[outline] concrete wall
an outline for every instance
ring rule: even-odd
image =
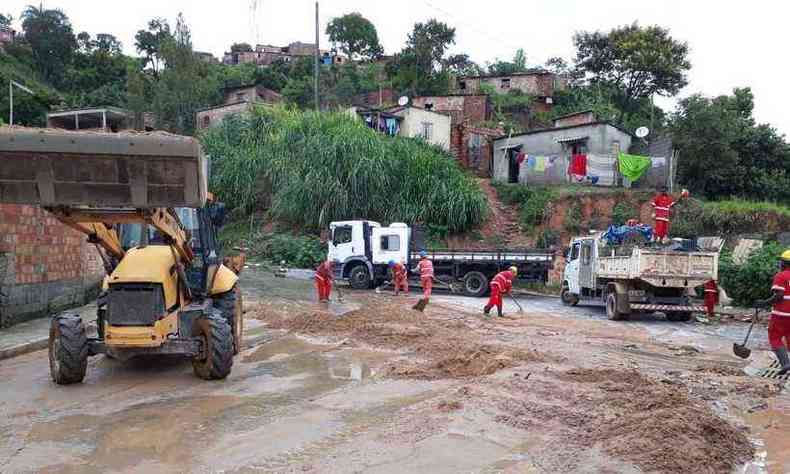
[[[197,129],[204,129],[219,123],[226,117],[230,115],[242,113],[248,110],[250,103],[246,102],[217,107],[196,112],[196,125]]]
[[[393,114],[403,117],[400,127],[400,135],[410,137],[422,137],[424,132],[424,124],[431,124],[431,131],[427,141],[432,144],[442,147],[446,150],[450,150],[451,128],[451,118],[450,116],[413,107],[409,107]]]
[[[485,84],[491,86],[499,93],[506,93],[511,90],[518,90],[532,96],[541,97],[552,97],[557,90],[564,90],[567,85],[567,80],[554,74],[548,73],[536,73],[532,74],[521,74],[497,76],[459,78],[456,82],[455,87],[455,92],[461,94],[479,94],[481,84]],[[505,82],[510,82],[507,86]]]
[[[592,123],[596,121],[595,114],[592,111],[588,112],[584,112],[566,116],[558,118],[554,120],[554,127],[563,127],[587,124],[588,123]]]
[[[33,318],[46,316],[68,308],[84,304],[97,294],[104,272],[100,257],[94,246],[87,243],[84,235],[63,225],[44,210],[35,206],[1,204],[0,209],[0,294],[0,326],[4,327]]]
[[[554,129],[514,136],[509,139],[505,137],[496,140],[494,144],[494,155],[493,178],[507,183],[508,179],[509,158],[504,146],[514,147],[521,145],[520,151],[529,154],[550,157],[556,157],[559,161],[551,167],[556,173],[547,172],[548,179],[546,184],[558,184],[564,175],[572,151],[570,146],[556,141],[559,139],[573,137],[587,136],[586,144],[588,155],[597,155],[603,157],[614,157],[619,150],[627,151],[630,147],[632,139],[630,135],[608,124],[593,124],[575,127]],[[528,183],[528,174],[522,171],[519,175],[519,182]]]
[[[472,124],[476,124],[488,120],[491,115],[491,107],[488,97],[484,95],[450,95],[446,96],[428,96],[414,97],[411,104],[417,107],[427,109],[443,113],[448,113],[451,117],[453,126],[465,123]]]

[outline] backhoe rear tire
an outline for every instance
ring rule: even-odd
[[[84,324],[79,316],[72,314],[62,314],[52,318],[49,337],[49,358],[51,377],[56,384],[64,385],[82,382],[86,374],[89,351],[88,341]]]
[[[241,351],[243,339],[243,328],[244,324],[243,317],[243,303],[241,290],[236,284],[231,290],[220,295],[214,296],[213,303],[214,308],[220,311],[228,323],[231,327],[233,338],[233,354],[237,354]]]
[[[217,311],[215,314],[204,316],[196,320],[193,326],[193,336],[203,339],[203,357],[197,355],[193,360],[193,368],[195,375],[205,380],[213,380],[224,379],[230,374],[233,362],[233,337],[231,328],[227,320]]]

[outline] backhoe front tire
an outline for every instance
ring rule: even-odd
[[[88,341],[85,328],[81,318],[72,314],[62,314],[52,318],[49,336],[49,359],[51,376],[54,382],[61,385],[65,385],[82,382],[86,374],[89,351]]]
[[[193,360],[193,368],[195,375],[205,380],[213,380],[224,379],[230,374],[233,362],[233,337],[231,327],[226,320],[218,311],[216,314],[204,316],[196,320],[193,326],[193,336],[203,339],[203,357],[197,355]]]
[[[213,306],[222,313],[223,316],[231,327],[233,338],[233,350],[234,356],[241,351],[243,339],[243,308],[242,293],[237,284],[229,291],[213,298]]]

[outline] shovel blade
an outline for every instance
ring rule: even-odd
[[[422,312],[424,309],[427,303],[428,302],[424,299],[420,299],[415,305],[413,305],[412,309]]]
[[[744,345],[743,345],[735,343],[733,345],[733,351],[735,355],[743,359],[748,359],[751,353],[751,350]]]

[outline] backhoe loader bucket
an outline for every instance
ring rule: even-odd
[[[144,208],[167,207],[203,207],[207,197],[207,162],[196,139],[164,133],[114,133],[80,132],[0,126],[0,202],[49,206],[91,206]]]

